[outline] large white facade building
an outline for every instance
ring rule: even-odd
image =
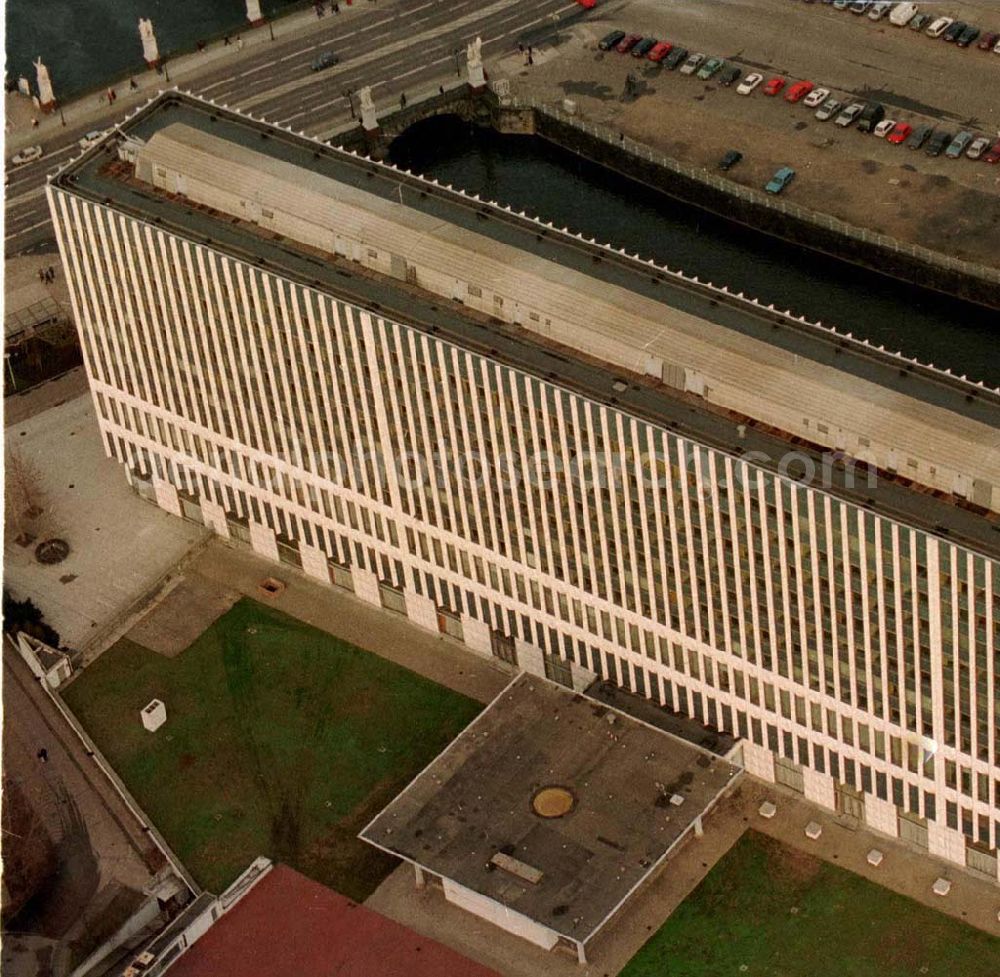
[[[924,427],[908,451],[929,476],[939,444],[953,491],[958,472],[991,509],[998,483],[996,403],[934,388],[924,399],[912,370],[901,393],[867,357],[863,376],[801,358],[802,402],[811,404],[814,438],[781,423],[781,366],[793,353],[711,319],[717,299],[697,295],[706,318],[671,307],[666,283],[659,301],[638,293],[625,305],[629,281],[649,283],[650,267],[571,241],[521,218],[178,95],[167,95],[124,127],[144,143],[135,168],[99,146],[52,180],[48,192],[105,446],[140,493],[262,553],[491,654],[581,688],[597,675],[742,738],[746,769],[996,880],[1000,816],[998,673],[1000,666],[1000,569],[997,534],[981,513],[882,475],[877,484],[854,486],[840,465],[822,466],[820,425],[836,425],[836,412],[871,406],[887,425]],[[732,392],[713,401],[711,367],[683,365],[683,333],[720,339],[716,358]],[[546,300],[549,287],[594,321],[562,324]],[[733,400],[755,385],[768,414],[763,430]],[[642,317],[679,345],[672,354],[643,340]],[[822,417],[824,383],[841,397]],[[397,250],[384,226],[394,213],[399,221]],[[447,237],[447,276],[434,262]],[[740,374],[757,357],[757,380]],[[306,192],[328,197],[326,214]],[[753,314],[722,302],[729,317]]]

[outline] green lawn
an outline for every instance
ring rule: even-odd
[[[621,977],[865,977],[995,977],[1000,971],[1000,940],[847,871],[783,846],[766,836],[748,831],[621,972]]]
[[[357,832],[479,712],[479,704],[416,674],[246,598],[219,619],[181,655],[171,660],[125,639],[115,644],[65,690],[65,699],[196,880],[211,891],[220,892],[259,853],[282,861],[358,901],[366,897],[392,868],[393,861],[355,838]],[[142,729],[138,711],[154,697],[166,702],[167,724],[154,734]]]

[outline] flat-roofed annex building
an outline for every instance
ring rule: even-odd
[[[492,206],[180,95],[170,93],[122,127],[139,148],[137,166],[118,159],[111,143],[92,150],[53,179],[48,190],[105,445],[136,487],[159,503],[430,628],[443,629],[474,649],[581,687],[596,674],[742,738],[746,768],[995,879],[1000,810],[996,749],[1000,582],[997,534],[981,514],[888,478],[858,487],[835,465],[824,488],[792,479],[782,461],[793,446],[779,421],[796,402],[809,403],[811,436],[796,428],[798,463],[818,465],[833,413],[857,429],[866,408],[911,448],[929,484],[936,451],[949,475],[992,489],[996,476],[997,407],[989,397],[938,381],[815,333]],[[240,182],[249,152],[262,176],[258,187]]]

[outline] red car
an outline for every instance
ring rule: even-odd
[[[998,39],[1000,39],[1000,34],[993,32],[988,32],[983,34],[977,45],[980,50],[988,51],[992,50]]]
[[[650,50],[647,56],[650,61],[659,63],[673,48],[673,44],[665,41],[660,41]]]
[[[984,154],[983,158],[986,163],[995,164],[1000,163],[1000,139]]]
[[[887,142],[898,145],[902,143],[908,138],[912,131],[913,127],[909,123],[903,122],[897,122],[886,136]]]
[[[639,34],[629,34],[624,37],[615,48],[620,53],[627,53],[642,39],[643,35]]]
[[[798,102],[811,92],[815,86],[811,81],[804,80],[796,83],[789,89],[784,97],[787,102],[794,103]]]
[[[780,76],[776,76],[767,82],[763,90],[765,95],[773,96],[777,95],[782,90],[786,83],[786,79]]]

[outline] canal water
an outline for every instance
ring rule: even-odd
[[[103,87],[110,82],[145,69],[138,27],[140,17],[152,20],[161,54],[193,48],[198,40],[247,29],[245,0],[6,0],[7,74],[15,80],[23,74],[35,87],[34,59],[40,56],[49,68],[56,96],[64,101],[79,93]],[[265,16],[272,16],[293,5],[302,5],[302,0],[263,0],[261,7]]]
[[[503,135],[444,116],[417,123],[391,144],[391,162],[536,216],[670,267],[746,294],[875,343],[994,386],[1000,386],[1000,313],[947,297],[806,250],[704,212],[635,183],[536,137]]]

